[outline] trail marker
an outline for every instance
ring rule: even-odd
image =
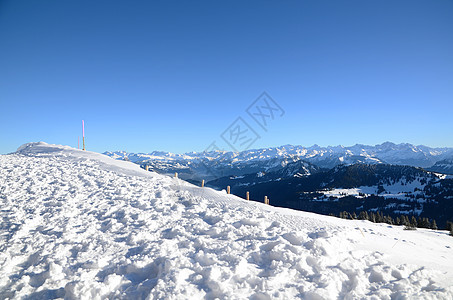
[[[85,139],[84,124],[84,120],[82,120],[82,134],[83,144],[83,148],[84,152],[86,150],[85,147]]]

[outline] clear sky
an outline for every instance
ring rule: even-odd
[[[288,144],[351,145],[356,143],[375,144],[387,141],[453,147],[453,0],[366,1],[79,1],[8,1],[0,1],[0,153],[12,152],[23,143],[36,141],[77,146],[77,139],[81,134],[81,121],[85,119],[87,148],[94,151],[119,150],[142,152],[161,150],[176,152],[202,151],[214,141],[220,148],[229,149],[220,135],[240,116],[261,137],[252,146],[256,148]],[[263,91],[267,92],[284,111],[269,122],[265,132],[245,111]]]

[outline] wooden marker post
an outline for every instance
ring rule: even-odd
[[[85,141],[84,126],[84,120],[82,120],[82,136],[83,144],[83,148],[84,152],[86,150],[85,147]]]
[[[249,196],[249,192],[247,190],[246,195],[246,200],[250,200]]]
[[[145,167],[146,172],[147,171],[149,171],[149,166],[147,164]]]
[[[227,186],[227,194],[230,194],[230,186]]]
[[[201,187],[204,187],[205,181],[206,180],[202,180]]]
[[[264,202],[265,204],[269,204],[269,200],[267,196],[264,197]]]
[[[178,178],[178,174],[179,173],[175,172],[175,178]]]

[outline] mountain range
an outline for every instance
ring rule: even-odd
[[[417,146],[408,143],[396,144],[388,142],[379,145],[371,146],[357,144],[349,147],[339,146],[333,146],[323,147],[316,145],[310,147],[287,145],[278,147],[248,150],[241,152],[216,151],[208,152],[193,152],[182,154],[175,154],[168,152],[156,151],[149,153],[128,153],[123,151],[105,152],[104,154],[116,159],[126,159],[142,165],[148,165],[150,169],[159,173],[169,174],[177,171],[182,179],[201,181],[202,179],[211,180],[231,175],[239,176],[262,171],[266,172],[279,169],[285,166],[289,163],[301,160],[312,164],[320,168],[330,169],[336,166],[345,164],[349,165],[358,163],[369,164],[381,164],[406,165],[425,168],[432,171],[453,174],[453,148],[433,148],[421,145]]]

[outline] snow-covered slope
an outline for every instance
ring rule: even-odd
[[[446,232],[429,230],[405,231],[400,227],[345,220],[268,206],[209,189],[196,187],[180,180],[144,171],[133,163],[114,160],[103,155],[45,143],[33,143],[21,147],[17,153],[0,156],[0,201],[1,205],[0,248],[0,298],[58,298],[97,299],[101,298],[160,299],[213,298],[242,299],[298,298],[309,299],[363,298],[398,299],[451,299],[453,295],[453,240]]]

